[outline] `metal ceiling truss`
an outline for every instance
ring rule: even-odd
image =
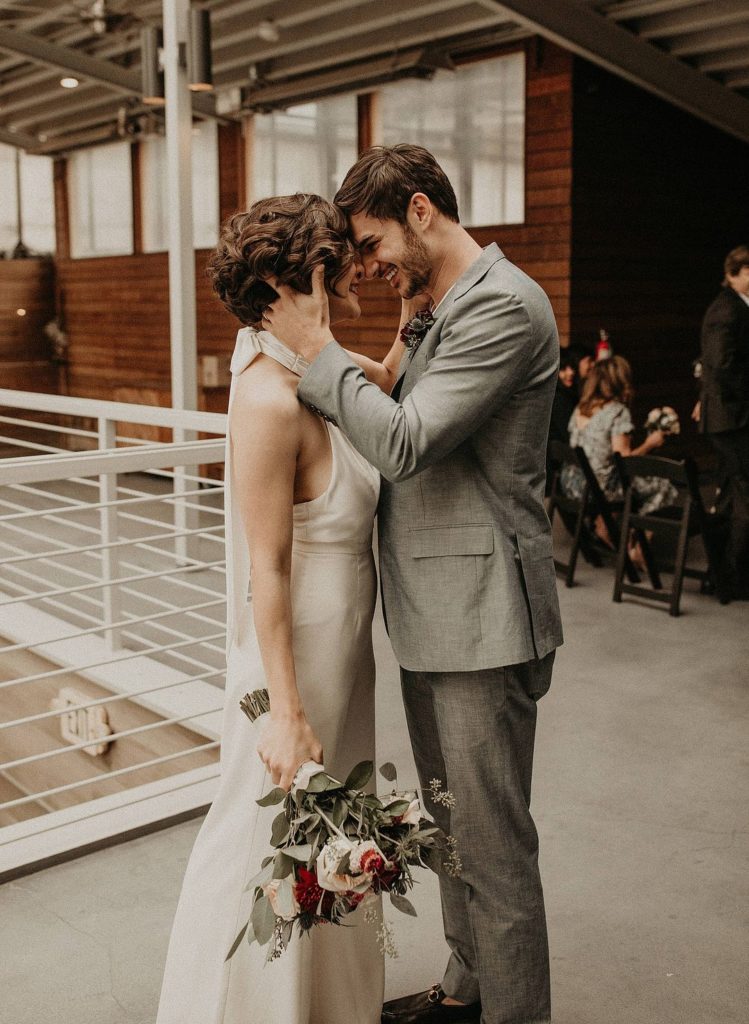
[[[214,83],[226,95],[241,90],[245,109],[268,109],[350,88],[355,90],[406,75],[428,75],[431,61],[446,59],[468,40],[477,51],[486,39],[499,43],[537,33],[747,141],[749,136],[749,68],[749,3],[745,0],[545,0],[414,0],[407,5],[395,0],[207,0],[212,22]],[[85,144],[86,131],[93,140],[116,134],[118,120],[140,117],[145,110],[140,101],[140,25],[161,23],[162,0],[107,0],[105,32],[93,30],[92,12],[79,3],[41,0],[28,4],[6,0],[0,14],[0,140],[44,152]],[[215,115],[214,97],[195,95],[192,110],[200,117]],[[75,75],[82,83],[76,91],[60,89],[60,72]],[[242,114],[238,105],[229,116]]]

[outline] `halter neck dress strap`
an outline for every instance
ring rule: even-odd
[[[246,327],[238,331],[235,349],[230,364],[230,369],[232,376],[237,376],[243,372],[260,353],[267,355],[300,377],[304,375],[310,364],[309,362],[289,349],[280,341],[268,332]]]

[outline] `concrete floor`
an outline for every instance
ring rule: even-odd
[[[582,565],[574,590],[560,588],[567,642],[559,652],[552,689],[540,706],[533,804],[540,834],[551,943],[555,1024],[745,1024],[749,1019],[747,821],[746,725],[749,699],[749,604],[722,607],[687,584],[683,618],[672,620],[663,608],[610,602],[611,572]],[[170,925],[184,868],[199,822],[193,822],[45,871],[0,888],[0,1023],[16,1024],[153,1024]],[[428,876],[415,895],[419,919],[397,915],[394,921],[400,956],[387,967],[389,997],[428,986],[438,978],[445,956],[434,879]],[[403,785],[414,780],[393,660],[379,620],[376,633],[379,673],[379,758],[399,764]]]

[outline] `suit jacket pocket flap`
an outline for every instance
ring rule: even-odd
[[[442,527],[412,530],[410,534],[413,558],[418,558],[462,555],[490,555],[494,549],[493,528],[489,525],[464,525],[466,526]]]

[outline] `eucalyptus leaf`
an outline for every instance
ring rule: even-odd
[[[272,875],[273,879],[283,879],[293,872],[293,859],[284,852],[279,852],[274,859],[273,873]]]
[[[324,772],[320,772],[312,777],[306,789],[306,793],[320,793],[341,788],[341,783],[329,776]]]
[[[283,853],[286,857],[292,858],[293,860],[308,863],[313,853],[313,846],[310,844],[305,844],[303,845],[293,846],[284,848]]]
[[[363,761],[358,764],[352,769],[347,778],[345,784],[345,789],[361,790],[365,787],[372,777],[374,766],[372,761]]]
[[[412,903],[404,896],[391,892],[390,895],[390,901],[395,908],[404,913],[410,916],[417,916],[417,913]]]
[[[282,803],[287,794],[282,788],[276,787],[263,797],[257,800],[256,803],[261,807],[266,807],[276,805]]]
[[[264,884],[273,877],[273,866],[274,858],[266,858],[261,869],[248,883],[245,887],[244,891],[249,891]]]
[[[276,900],[279,914],[282,918],[287,919],[293,918],[297,911],[294,899],[294,880],[290,877],[285,877],[280,881],[277,889]]]
[[[233,943],[225,959],[225,963],[232,957],[238,948],[247,930],[249,923],[248,921],[240,931]]]
[[[336,869],[336,874],[347,874],[351,873],[350,858],[351,854],[349,850],[341,859],[338,863]]]
[[[267,898],[263,894],[255,903],[252,910],[251,921],[254,933],[257,940],[261,946],[267,944],[272,937],[276,922],[276,916]]]
[[[286,839],[289,833],[289,821],[285,812],[281,812],[273,821],[271,832],[271,844],[276,847],[280,846]]]
[[[348,814],[349,810],[347,802],[342,797],[336,797],[330,816],[331,820],[336,827],[340,828]]]
[[[410,806],[410,801],[401,799],[389,803],[385,808],[385,810],[389,815],[397,816],[405,813]]]

